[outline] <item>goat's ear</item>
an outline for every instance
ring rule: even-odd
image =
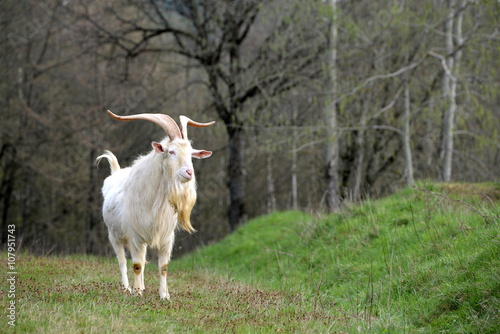
[[[193,149],[192,152],[192,157],[199,159],[204,159],[209,157],[212,155],[212,151],[200,150]]]
[[[160,143],[153,141],[151,144],[156,153],[164,153],[165,151],[163,147]]]

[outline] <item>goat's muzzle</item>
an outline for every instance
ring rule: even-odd
[[[193,169],[189,168],[182,168],[179,174],[180,174],[181,180],[183,182],[187,182],[193,179],[194,173]]]

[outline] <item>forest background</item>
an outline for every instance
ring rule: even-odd
[[[304,0],[207,0],[19,1],[5,0],[0,3],[0,56],[2,75],[0,82],[0,187],[1,241],[5,244],[8,225],[14,224],[23,248],[38,252],[73,252],[111,254],[106,229],[102,222],[100,189],[109,172],[107,165],[96,167],[95,159],[105,148],[115,152],[122,166],[127,166],[140,154],[150,150],[150,143],[165,136],[160,128],[146,122],[121,123],[108,118],[106,109],[122,114],[166,112],[176,120],[181,113],[199,122],[218,121],[215,126],[189,132],[195,147],[214,151],[212,158],[194,162],[199,186],[198,199],[192,219],[197,232],[194,236],[180,235],[176,244],[177,254],[220,239],[250,218],[277,210],[333,211],[352,201],[383,196],[418,180],[483,182],[500,180],[500,143],[500,2],[496,0],[393,0],[322,1]]]

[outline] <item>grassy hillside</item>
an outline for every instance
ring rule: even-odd
[[[199,250],[172,263],[169,270],[169,285],[172,301],[159,301],[157,294],[158,283],[156,263],[148,263],[146,270],[146,294],[140,298],[122,294],[118,266],[115,259],[77,256],[57,257],[39,257],[20,253],[16,261],[17,279],[15,285],[16,327],[9,330],[24,333],[273,333],[500,333],[500,205],[500,185],[434,184],[417,189],[407,189],[387,198],[346,208],[343,212],[325,217],[296,212],[281,212],[253,220],[219,243]],[[2,284],[2,330],[9,329],[7,323],[8,287]],[[7,255],[3,252],[0,261],[2,268],[7,268]]]
[[[200,250],[176,263],[177,268],[202,268],[246,282],[291,292],[300,292],[315,303],[340,309],[348,319],[344,324],[331,327],[350,332],[407,332],[500,333],[500,240],[499,236],[500,210],[500,184],[471,185],[467,184],[435,184],[416,189],[408,189],[381,200],[350,207],[342,213],[325,217],[318,217],[298,212],[282,212],[254,220],[218,244]]]

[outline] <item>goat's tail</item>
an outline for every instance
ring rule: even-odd
[[[105,150],[103,154],[96,158],[96,164],[97,166],[100,162],[102,158],[106,158],[108,161],[110,165],[111,174],[115,173],[115,172],[120,170],[121,168],[116,157],[111,151]]]

